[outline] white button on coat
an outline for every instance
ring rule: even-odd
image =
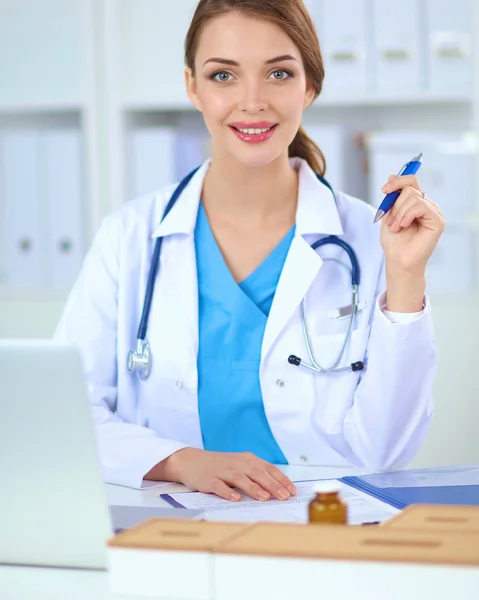
[[[289,463],[307,460],[310,465],[357,465],[374,471],[405,466],[420,447],[432,415],[433,405],[431,391],[437,362],[429,300],[421,314],[409,323],[393,323],[381,310],[385,285],[383,255],[379,240],[380,226],[372,223],[374,211],[368,204],[337,192],[337,207],[329,189],[320,182],[304,160],[292,159],[299,173],[299,192],[295,235],[281,275],[264,334],[259,373],[265,411],[271,430]],[[128,203],[104,220],[69,298],[55,338],[76,344],[81,349],[105,480],[110,482],[139,488],[144,474],[160,461],[184,446],[202,447],[197,395],[198,307],[194,236],[196,216],[208,160],[199,170],[163,222],[162,213],[175,185]],[[334,245],[314,252],[309,245],[321,236],[337,234],[354,248],[361,268],[360,301],[366,301],[366,309],[356,318],[353,333],[340,366],[364,359],[365,370],[328,375],[317,374],[288,363],[290,353],[308,360],[300,317],[300,303],[305,296],[310,339],[318,363],[327,366],[333,362],[343,342],[348,321],[327,318],[331,310],[351,303],[351,279],[348,258]],[[154,242],[159,235],[164,239],[147,333],[152,353],[152,373],[145,383],[127,371],[127,352],[135,347]],[[189,380],[174,378],[180,364]],[[283,380],[271,374],[284,373]]]

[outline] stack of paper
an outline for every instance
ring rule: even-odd
[[[203,511],[203,519],[214,521],[253,522],[264,521],[306,523],[308,519],[307,512],[308,504],[314,496],[312,489],[314,482],[308,481],[296,483],[297,495],[286,501],[272,500],[265,502],[260,502],[245,496],[238,502],[231,502],[212,495],[198,492],[192,493],[163,494],[161,497],[174,506],[178,507],[198,509]],[[397,514],[398,510],[385,503],[343,483],[339,482],[341,498],[348,504],[349,510],[348,522],[352,525],[357,525],[367,522],[381,522]]]

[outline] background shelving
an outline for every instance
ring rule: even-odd
[[[147,135],[168,129],[173,144],[182,143],[175,138],[188,135],[200,138],[189,160],[209,152],[201,115],[189,104],[183,86],[183,40],[197,0],[99,0],[0,0],[0,165],[2,132],[13,129],[58,130],[75,127],[82,139],[82,240],[86,251],[103,217],[137,193],[147,182],[169,176],[164,162],[144,161],[139,151],[158,142]],[[475,36],[479,30],[479,4],[470,0],[387,0],[305,0],[316,24],[325,59],[326,77],[323,94],[305,114],[304,125],[325,149],[331,179],[348,192],[377,203],[379,190],[372,187],[370,147],[374,136],[389,131],[438,131],[479,134],[479,48]],[[448,230],[470,240],[470,265],[473,287],[458,294],[451,289],[432,296],[440,361],[435,393],[436,417],[415,465],[431,465],[478,460],[479,446],[475,425],[479,422],[479,405],[475,400],[475,358],[479,351],[478,281],[479,277],[479,157],[471,180],[474,192],[471,207],[457,222],[448,224]],[[71,285],[19,287],[9,284],[5,272],[5,202],[0,190],[0,336],[51,336]],[[168,170],[177,174],[188,166],[172,160]],[[457,192],[460,197],[462,187],[458,180]]]

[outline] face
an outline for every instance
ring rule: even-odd
[[[313,99],[314,91],[307,81],[301,55],[297,47],[282,29],[271,22],[235,13],[229,13],[209,21],[202,32],[197,51],[194,77],[190,69],[186,70],[187,91],[191,101],[203,114],[206,125],[212,137],[213,153],[227,153],[245,165],[254,166],[264,166],[288,152],[288,147],[293,140],[300,125],[303,111]]]

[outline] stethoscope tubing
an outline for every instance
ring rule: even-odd
[[[364,366],[361,361],[345,367],[338,368],[352,333],[352,329],[359,302],[358,291],[360,280],[360,267],[355,253],[349,244],[335,236],[335,234],[318,240],[311,245],[312,250],[330,244],[337,245],[347,253],[351,263],[352,297],[351,313],[347,332],[338,357],[330,367],[323,367],[316,362],[311,344],[306,319],[304,297],[301,306],[301,314],[303,333],[307,350],[311,364],[306,363],[296,356],[291,355],[288,360],[291,364],[304,367],[319,373],[326,373],[361,370]],[[138,330],[136,350],[128,352],[127,367],[129,372],[138,371],[140,379],[144,380],[148,378],[151,370],[151,350],[146,338],[148,323],[155,284],[158,272],[163,238],[158,236],[153,250],[141,318]],[[200,167],[198,167],[184,178],[174,191],[166,207],[162,218],[162,222],[177,202],[182,193]],[[336,196],[333,189],[324,177],[317,174],[318,179],[330,189],[337,205]]]

